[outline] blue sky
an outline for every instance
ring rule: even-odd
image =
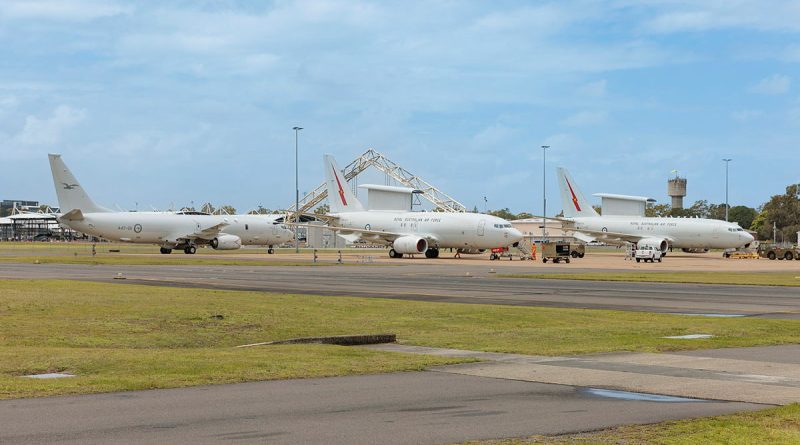
[[[674,168],[689,179],[687,200],[724,201],[724,157],[731,157],[731,204],[758,205],[800,179],[797,144],[800,139],[800,1],[564,1],[548,2],[386,1],[218,2],[190,1],[126,2],[110,0],[4,0],[0,10],[0,197],[56,202],[45,154],[59,151],[96,201],[125,208],[164,208],[202,202],[230,203],[242,211],[253,207],[284,208],[294,199],[294,125],[301,125],[300,188],[307,191],[322,182],[321,154],[334,153],[342,166],[371,146],[469,206],[500,208],[541,213],[541,144],[548,144],[548,214],[559,209],[554,167],[567,167],[586,194],[601,192],[647,195],[667,203],[666,180]]]

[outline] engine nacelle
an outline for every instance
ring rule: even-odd
[[[211,240],[209,244],[213,249],[218,250],[235,250],[241,248],[242,244],[241,238],[235,235],[226,234],[222,234]]]
[[[654,249],[659,250],[664,254],[666,254],[669,246],[669,242],[665,239],[657,238],[646,238],[641,240],[637,243],[637,247],[651,247]]]
[[[424,253],[428,248],[428,244],[427,239],[409,235],[398,238],[394,241],[392,246],[395,252],[402,254],[415,254]]]

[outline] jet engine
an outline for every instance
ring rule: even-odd
[[[669,246],[668,240],[660,238],[646,238],[641,240],[637,244],[638,248],[645,247],[652,247],[653,249],[660,250],[665,255]]]
[[[226,234],[222,234],[211,240],[209,244],[213,249],[218,250],[235,250],[241,248],[242,242],[241,238],[235,235]]]
[[[403,236],[398,238],[394,241],[392,246],[396,253],[403,254],[417,254],[426,252],[428,245],[427,239],[409,235],[407,236]]]

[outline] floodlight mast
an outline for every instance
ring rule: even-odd
[[[300,214],[297,210],[299,207],[299,176],[298,147],[299,131],[304,129],[302,127],[296,126],[292,128],[295,132],[295,177],[296,188],[295,215],[295,220],[296,224],[300,224]],[[295,252],[299,254],[299,240],[298,231],[296,228],[295,233]]]

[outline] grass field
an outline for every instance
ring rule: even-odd
[[[645,313],[417,302],[358,298],[281,295],[261,293],[42,280],[1,280],[0,285],[0,397],[4,398],[180,386],[281,378],[336,375],[420,369],[426,366],[454,362],[443,358],[382,353],[334,346],[280,346],[234,349],[236,345],[307,336],[395,332],[401,342],[420,345],[530,354],[559,355],[619,351],[666,351],[702,348],[800,343],[800,322],[794,320],[716,319]],[[21,379],[18,375],[65,370],[81,377],[46,381]],[[699,340],[673,340],[660,337],[690,333],[714,334],[715,338]]]
[[[504,278],[558,279],[567,280],[612,281],[677,283],[708,284],[752,285],[769,286],[800,286],[800,270],[796,272],[758,272],[754,273],[738,272],[693,272],[689,271],[675,272],[595,272],[573,273],[533,274],[502,274],[497,276]]]
[[[187,255],[180,251],[175,251],[169,255],[160,255],[158,246],[124,243],[97,243],[96,248],[96,255],[92,255],[92,243],[76,242],[71,243],[1,242],[0,247],[0,262],[29,263],[40,263],[107,265],[199,265],[222,266],[324,266],[337,265],[337,250],[319,250],[320,259],[313,263],[313,249],[300,249],[302,258],[280,259],[285,254],[294,254],[294,249],[275,249],[275,255],[266,256],[266,248],[246,248],[229,251],[220,251],[209,248],[200,248],[197,255]],[[387,254],[381,249],[342,249],[344,265],[364,264],[364,257]]]
[[[625,426],[593,433],[553,437],[537,436],[524,439],[513,439],[467,442],[471,445],[489,445],[572,444],[593,445],[598,444],[633,445],[704,445],[711,444],[744,445],[766,444],[775,445],[794,445],[800,443],[800,403],[756,412],[687,420],[674,421],[648,425]]]

